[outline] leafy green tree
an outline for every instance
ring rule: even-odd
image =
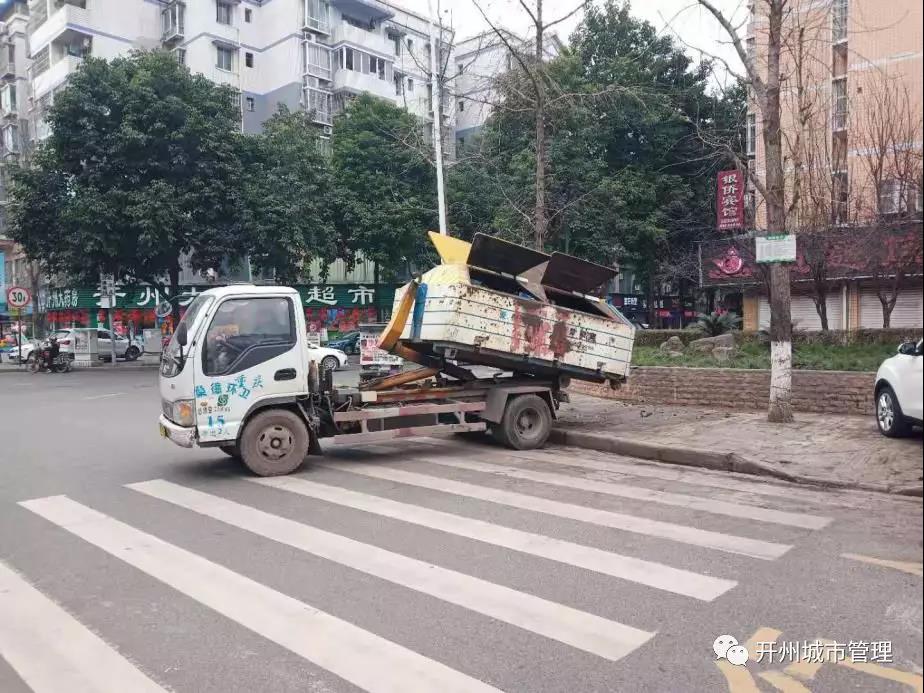
[[[138,52],[112,61],[87,58],[56,97],[49,116],[53,134],[39,147],[30,167],[15,173],[11,213],[11,235],[47,272],[94,284],[102,271],[128,282],[146,282],[177,295],[181,265],[186,260],[195,270],[218,266],[228,257],[239,257],[243,249],[240,216],[239,116],[231,88],[217,86],[201,75],[193,75],[168,52]]]
[[[327,158],[321,148],[318,129],[307,112],[290,112],[283,107],[267,121],[261,134],[243,139],[241,156],[246,173],[242,182],[242,203],[241,222],[245,233],[244,242],[253,270],[273,275],[278,282],[294,283],[307,278],[311,261],[321,259],[324,267],[338,256],[338,248],[333,201],[336,183]]]
[[[360,95],[335,120],[332,154],[332,165],[335,182],[336,225],[338,232],[339,254],[352,263],[359,256],[376,264],[376,277],[393,278],[411,266],[423,267],[433,261],[426,232],[437,227],[436,189],[433,170],[424,151],[408,144],[422,141],[424,124],[393,104],[369,95]]]
[[[707,91],[711,69],[705,64],[696,65],[669,36],[660,36],[651,25],[632,16],[627,3],[610,0],[600,5],[588,4],[584,19],[572,37],[572,48],[548,63],[543,72],[548,86],[545,106],[547,215],[546,250],[562,250],[600,262],[629,263],[652,294],[678,247],[689,249],[715,225],[711,202],[715,171],[722,167],[728,140],[718,135],[717,128],[726,126],[729,107]],[[520,242],[530,237],[530,210],[534,197],[535,124],[532,100],[524,92],[525,78],[514,69],[495,85],[500,97],[482,134],[450,177],[450,217],[463,235],[488,229]]]

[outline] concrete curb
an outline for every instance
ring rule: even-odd
[[[549,437],[550,442],[673,464],[769,477],[795,483],[847,490],[860,490],[914,497],[924,497],[924,488],[920,485],[893,486],[834,480],[804,475],[790,474],[765,463],[747,459],[735,453],[673,447],[566,429],[554,428]]]

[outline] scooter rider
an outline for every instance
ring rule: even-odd
[[[54,335],[51,335],[48,340],[49,346],[45,353],[46,353],[46,359],[45,368],[51,372],[56,357],[60,354],[60,346],[57,339]]]

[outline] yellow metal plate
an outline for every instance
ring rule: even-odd
[[[466,264],[468,259],[471,244],[465,241],[435,232],[431,231],[428,234],[438,253],[443,263],[448,264]]]

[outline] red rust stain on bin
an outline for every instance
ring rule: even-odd
[[[532,305],[518,301],[514,306],[513,321],[513,332],[511,344],[511,348],[514,353],[537,355],[541,356],[549,352],[548,339],[550,328],[548,322],[542,318],[542,305]]]
[[[566,316],[563,316],[559,313],[551,331],[551,335],[549,345],[556,359],[560,359],[566,353],[571,350],[572,346],[568,339],[568,329],[566,320]]]

